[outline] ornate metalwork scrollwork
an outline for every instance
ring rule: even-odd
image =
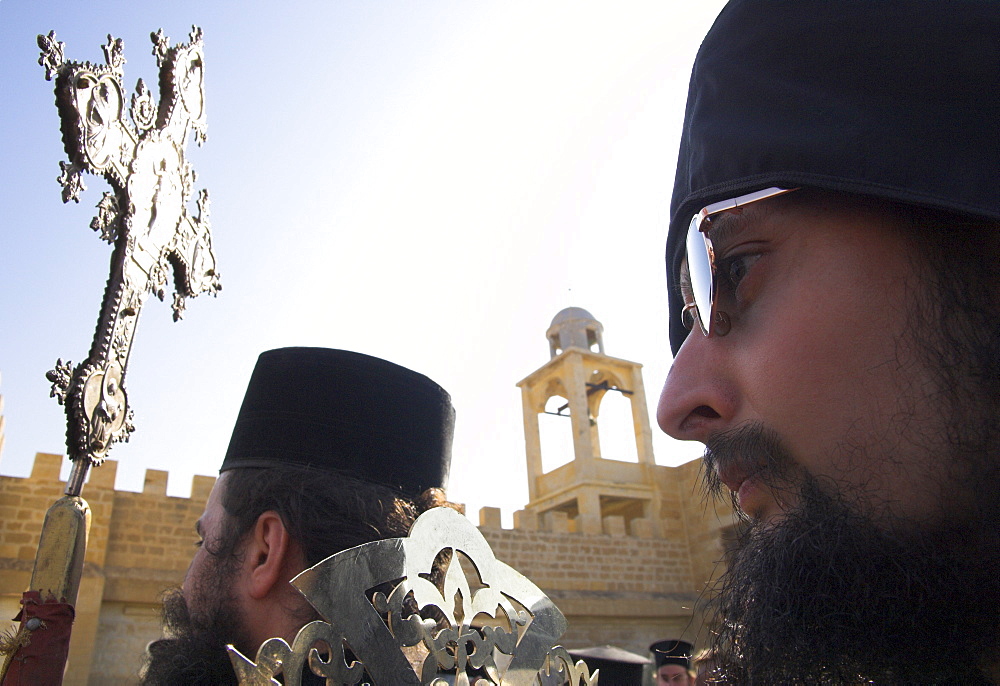
[[[230,645],[230,656],[242,686],[271,686],[280,673],[284,686],[299,686],[304,668],[327,679],[327,684],[357,684],[363,680],[381,685],[555,686],[559,685],[584,686],[597,684],[597,674],[592,675],[583,661],[575,662],[557,642],[567,628],[564,616],[540,589],[511,567],[496,559],[486,540],[464,516],[444,507],[421,514],[407,538],[376,541],[334,555],[298,575],[292,582],[326,621],[313,621],[301,629],[291,645],[278,637],[262,643],[253,662]]]
[[[181,319],[186,299],[205,292],[215,295],[221,287],[212,246],[207,190],[198,191],[196,217],[187,211],[194,193],[195,173],[183,151],[191,132],[200,145],[205,139],[204,61],[202,31],[194,26],[188,43],[172,46],[161,31],[151,35],[160,72],[160,101],[158,105],[141,78],[127,108],[122,80],[125,61],[123,41],[109,35],[104,50],[106,65],[66,61],[63,43],[56,40],[54,32],[37,38],[46,79],[55,81],[56,104],[60,114],[63,139],[69,162],[59,162],[63,202],[78,201],[84,189],[83,172],[103,175],[113,189],[101,197],[91,228],[114,247],[111,272],[89,357],[69,371],[61,359],[47,375],[53,386],[51,394],[67,407],[67,449],[72,460],[100,465],[113,443],[126,440],[133,429],[132,414],[124,382],[139,313],[150,292],[163,300],[171,271],[176,291],[173,302],[174,320]]]

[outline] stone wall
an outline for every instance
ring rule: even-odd
[[[83,494],[91,509],[92,521],[64,685],[83,686],[90,684],[134,684],[144,646],[159,635],[159,597],[165,589],[180,584],[197,540],[193,525],[202,512],[214,478],[195,476],[190,498],[166,496],[166,472],[148,469],[142,494],[114,490],[117,463],[109,460],[102,467],[92,470]],[[14,625],[9,620],[17,611],[19,595],[28,586],[45,511],[62,495],[65,484],[58,479],[64,456],[38,453],[29,478],[0,476],[0,631]]]
[[[663,536],[652,536],[650,526],[632,527],[631,536],[620,517],[608,517],[601,535],[571,534],[565,518],[540,517],[524,510],[515,514],[515,529],[502,529],[499,509],[485,508],[479,513],[480,529],[498,557],[528,577],[554,600],[570,621],[562,644],[574,648],[610,643],[642,654],[651,641],[667,637],[697,638],[703,621],[693,608],[721,554],[720,531],[731,519],[705,508],[695,490],[698,462],[676,468],[656,467],[664,505]],[[83,494],[94,512],[65,686],[134,684],[145,644],[159,636],[159,597],[165,589],[180,584],[194,551],[194,524],[203,510],[214,478],[194,476],[190,498],[166,496],[167,472],[148,470],[142,494],[113,490],[117,463],[110,461],[93,471]],[[63,456],[38,453],[30,478],[0,476],[0,631],[13,625],[6,620],[16,614],[18,597],[28,583],[45,510],[62,495],[64,484],[58,479]]]
[[[694,635],[692,608],[698,595],[693,585],[686,541],[603,535],[562,534],[542,531],[500,530],[481,526],[480,530],[491,546],[496,556],[528,577],[553,599],[569,620],[569,628],[563,640],[564,645],[581,648],[594,645],[611,644],[642,654],[656,637]]]

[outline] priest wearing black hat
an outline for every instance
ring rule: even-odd
[[[642,656],[612,645],[605,644],[581,649],[569,649],[568,652],[572,658],[582,660],[587,666],[591,674],[599,673],[599,684],[615,684],[621,686],[640,686],[643,682],[644,667],[649,664],[650,660]]]
[[[167,637],[149,645],[144,684],[236,684],[225,646],[232,643],[244,655],[253,656],[264,639],[280,636],[290,643],[301,625],[318,618],[314,610],[288,582],[298,573],[337,552],[375,540],[405,536],[418,514],[443,503],[450,462],[454,412],[447,392],[425,376],[381,359],[347,351],[313,348],[285,348],[262,353],[252,375],[219,476],[196,528],[200,541],[181,588],[165,597],[164,612]]]
[[[703,442],[709,491],[731,498],[747,523],[713,597],[715,653],[727,684],[839,683],[1000,683],[1000,122],[1000,3],[992,0],[730,0],[706,37],[694,63],[674,185],[666,259],[673,364],[660,397],[657,423],[674,438]]]
[[[655,686],[690,686],[693,682],[691,674],[691,658],[693,647],[691,643],[682,640],[672,639],[666,639],[654,643],[649,647],[655,667]]]

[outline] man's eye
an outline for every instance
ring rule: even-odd
[[[204,539],[198,539],[194,544],[196,548],[198,548],[202,547],[204,543]]]
[[[758,254],[750,253],[727,257],[721,261],[719,272],[731,290],[735,291],[746,276],[753,264],[761,256]]]

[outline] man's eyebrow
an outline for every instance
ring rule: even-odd
[[[745,222],[741,212],[724,211],[717,215],[712,216],[708,222],[708,234],[713,243],[717,243],[724,244],[732,235],[745,226]]]
[[[197,520],[194,526],[196,532],[199,537],[203,537],[202,528],[202,523],[200,518],[199,520]]]

